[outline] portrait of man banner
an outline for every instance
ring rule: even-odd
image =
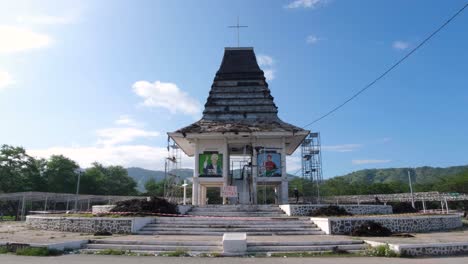
[[[281,154],[277,153],[260,153],[257,157],[257,161],[259,165],[259,172],[258,176],[261,177],[281,177]]]
[[[223,165],[223,156],[222,154],[214,153],[206,153],[204,154],[199,154],[199,176],[204,177],[222,177]]]

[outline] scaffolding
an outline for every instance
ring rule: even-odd
[[[181,154],[180,147],[173,141],[168,137],[168,146],[167,144],[168,155],[165,160],[165,170],[164,193],[164,197],[169,201],[173,201],[178,195],[180,191],[180,186],[178,185],[181,181],[180,176],[176,174],[180,171],[181,165]]]
[[[320,133],[316,132],[312,132],[305,138],[301,145],[302,167],[302,176],[304,180],[303,189],[302,191],[303,193],[304,202],[311,203],[315,203],[319,204],[321,200],[320,193],[320,185],[322,182],[322,163],[321,152]]]

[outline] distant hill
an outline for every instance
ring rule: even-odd
[[[135,167],[129,167],[131,168],[127,168],[128,175],[134,179],[137,184],[137,189],[142,192],[145,191],[144,185],[147,181],[151,179],[155,179],[156,181],[160,181],[164,179],[165,175],[164,171],[153,170],[149,170],[141,168]],[[185,179],[193,176],[193,170],[191,169],[180,169],[175,171],[175,174],[181,178],[181,179]]]
[[[334,177],[337,178],[341,178],[351,183],[360,183],[367,184],[378,183],[401,182],[408,182],[408,170],[410,171],[413,183],[418,184],[429,184],[434,183],[447,176],[450,176],[461,173],[468,170],[468,165],[464,166],[456,166],[444,168],[424,166],[425,167],[409,168],[398,168],[376,169],[368,169],[356,171],[342,176]]]

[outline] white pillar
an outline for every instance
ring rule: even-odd
[[[227,138],[224,138],[224,142],[222,151],[223,155],[223,186],[228,186],[229,166],[228,168],[229,162],[229,157],[228,142]],[[227,198],[225,197],[223,197],[223,204],[227,204]]]
[[[281,187],[281,193],[280,191],[281,196],[280,203],[283,204],[287,204],[288,202],[288,181],[286,169],[286,142],[285,137],[282,137],[281,159],[282,176]]]
[[[199,205],[198,201],[199,201],[199,154],[199,144],[198,139],[195,139],[195,162],[193,179],[192,192],[192,205]]]
[[[258,203],[257,199],[258,194],[257,189],[257,175],[258,177],[257,157],[256,144],[252,144],[253,149],[252,166],[252,186],[253,204],[257,204]]]

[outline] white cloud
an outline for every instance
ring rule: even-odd
[[[275,73],[276,71],[273,66],[274,66],[275,62],[273,58],[272,57],[268,55],[261,54],[257,56],[257,61],[260,67],[265,67],[265,69],[263,69],[264,73],[264,75],[267,81],[272,81],[275,77]]]
[[[321,40],[322,39],[314,35],[309,35],[308,37],[307,35],[306,42],[307,44],[311,44],[311,45],[315,44]]]
[[[143,105],[150,107],[161,107],[167,109],[173,114],[180,112],[187,115],[198,116],[201,111],[201,104],[194,98],[190,97],[187,93],[183,91],[173,83],[166,83],[158,81],[151,83],[147,81],[137,81],[132,85],[133,90],[136,94],[144,99]]]
[[[405,50],[409,48],[410,47],[410,43],[408,42],[397,40],[399,41],[394,41],[392,45],[393,48],[399,50]]]
[[[325,4],[326,0],[295,0],[284,7],[292,9],[297,8],[309,8],[314,9],[320,6],[321,5]]]
[[[101,129],[97,131],[98,139],[97,143],[100,145],[104,145],[109,146],[118,144],[131,142],[139,138],[149,138],[156,137],[160,135],[160,133],[156,131],[148,131],[132,127],[117,127],[115,128],[109,128]]]
[[[357,165],[374,164],[388,163],[392,161],[391,160],[387,160],[371,159],[367,159],[363,160],[352,160],[352,164]]]
[[[4,71],[0,71],[0,90],[9,86],[15,83],[14,79],[13,78],[8,72]]]
[[[262,54],[257,56],[257,59],[259,66],[272,66],[274,63],[274,61],[272,57],[267,55],[262,55]]]
[[[6,54],[20,52],[34,49],[43,48],[48,46],[52,43],[52,39],[47,35],[33,32],[30,29],[12,26],[5,26],[0,25],[0,53]]]
[[[264,72],[265,77],[267,81],[270,81],[274,79],[275,77],[275,71],[272,69],[265,69]]]
[[[362,147],[362,145],[360,144],[341,144],[343,145],[338,145],[324,146],[320,147],[325,151],[336,152],[351,152],[356,150]]]
[[[62,16],[40,15],[27,15],[25,16],[18,16],[16,20],[20,23],[25,24],[50,25],[60,25],[74,23],[76,20],[76,16]]]
[[[115,122],[115,124],[120,125],[136,127],[142,126],[144,125],[132,119],[132,117],[128,115],[121,115]]]
[[[286,157],[287,167],[287,172],[291,174],[294,174],[299,175],[303,172],[301,172],[302,164],[302,160],[300,154],[300,152],[297,152],[290,156],[288,156]]]

